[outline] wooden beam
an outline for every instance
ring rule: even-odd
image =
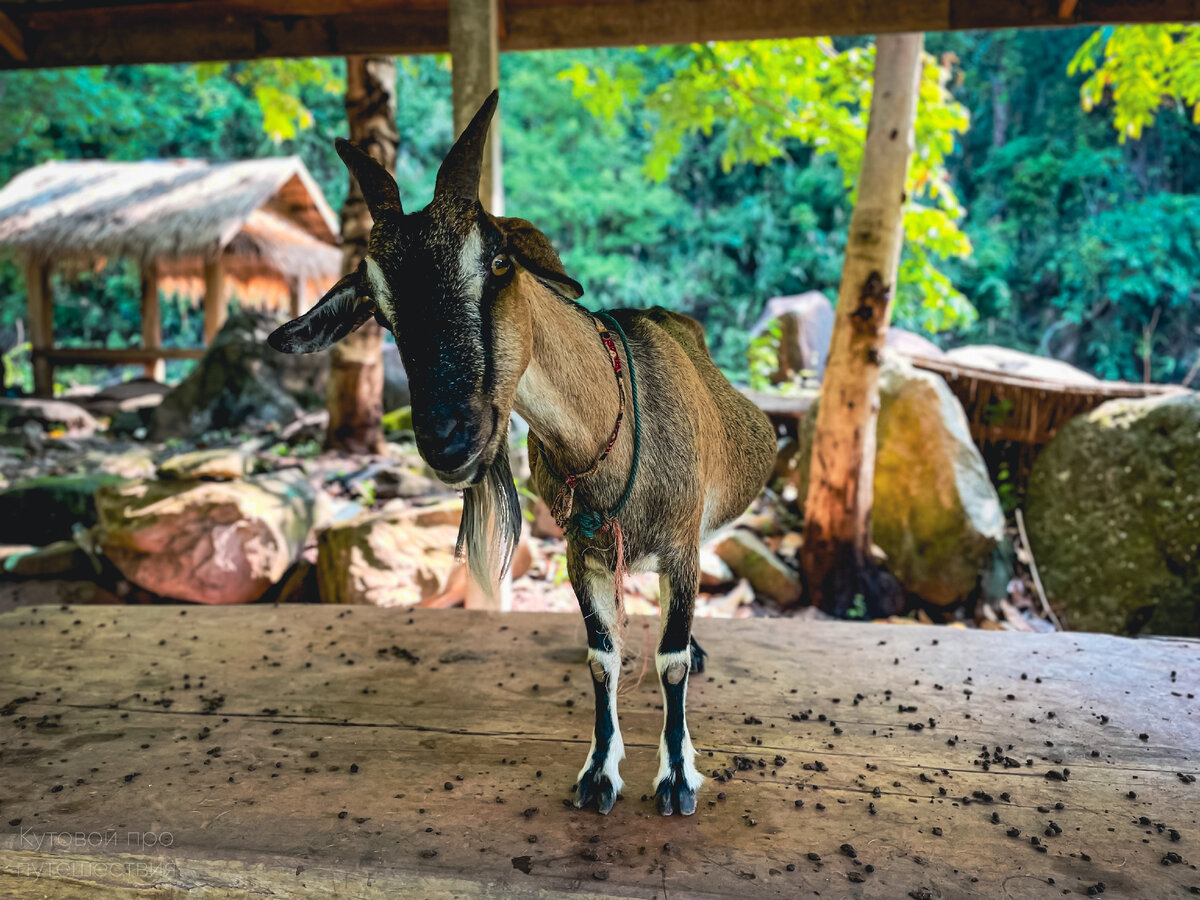
[[[450,0],[449,19],[449,35],[452,64],[453,119],[455,135],[461,134],[487,96],[499,86],[499,19],[498,0]],[[480,184],[480,199],[486,209],[496,215],[504,215],[504,205],[500,145],[500,110],[496,110],[492,121],[484,154],[484,162]]]
[[[205,291],[203,302],[204,336],[205,347],[210,346],[217,333],[225,321],[227,313],[228,297],[225,276],[225,266],[223,256],[205,263],[204,269]]]
[[[25,49],[23,35],[9,16],[0,11],[0,47],[14,60],[18,62],[28,62],[28,56]]]
[[[161,348],[162,340],[161,313],[158,284],[157,267],[152,263],[142,268],[141,317],[142,343],[143,348],[156,351]],[[160,382],[165,381],[165,362],[160,356],[146,361],[144,365],[145,375]]]
[[[201,348],[192,348],[162,347],[153,349],[141,347],[115,348],[94,348],[60,347],[46,350],[34,351],[35,360],[41,358],[58,365],[73,364],[112,366],[148,364],[157,360],[176,359],[201,359],[205,351]]]
[[[44,262],[30,260],[25,269],[27,305],[31,346],[33,351],[33,376],[35,396],[48,398],[53,396],[53,363],[43,352],[53,348],[54,339],[53,322],[53,300],[49,277],[49,265]]]
[[[38,67],[343,55],[398,55],[449,51],[449,0],[351,0],[337,5],[320,0],[190,0],[147,2],[74,0],[52,3],[0,2],[0,7],[22,36],[27,60],[0,57],[0,68]],[[836,0],[630,0],[505,0],[500,51],[781,38],[806,36],[1102,24],[1200,21],[1200,0],[1157,0],[1151,3],[1098,0],[1076,4],[1065,22],[1061,0],[1016,3],[1011,0],[866,0],[854,4]]]

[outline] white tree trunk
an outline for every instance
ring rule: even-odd
[[[871,613],[888,612],[900,595],[894,580],[878,571],[871,558],[871,518],[880,361],[890,314],[902,245],[906,179],[914,143],[914,122],[923,51],[923,34],[879,35],[876,46],[875,81],[856,204],[851,220],[828,363],[824,375],[813,446],[802,559],[810,599],[827,611],[843,614],[860,594]]]

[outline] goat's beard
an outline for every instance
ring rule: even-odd
[[[519,497],[513,479],[507,450],[502,442],[494,459],[487,467],[482,480],[464,489],[463,510],[455,553],[461,558],[465,554],[471,576],[483,592],[490,598],[509,570],[521,529],[522,516]]]

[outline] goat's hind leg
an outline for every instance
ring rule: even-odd
[[[664,725],[659,749],[660,767],[655,782],[655,794],[659,811],[663,815],[681,814],[690,815],[695,812],[699,787],[703,780],[694,765],[695,751],[691,741],[686,719],[686,698],[689,673],[698,660],[703,666],[703,650],[698,658],[692,645],[691,629],[699,578],[698,550],[693,548],[668,557],[660,557],[660,594],[663,599],[662,628],[656,655],[656,664],[664,700]]]
[[[572,546],[568,552],[568,571],[584,618],[588,644],[588,662],[595,695],[595,721],[591,748],[574,788],[576,808],[593,806],[602,814],[607,814],[612,808],[623,785],[618,766],[624,757],[624,747],[617,717],[616,696],[621,663],[615,592],[612,574],[594,566],[585,565],[578,549]]]

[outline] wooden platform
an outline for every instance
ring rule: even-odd
[[[701,771],[727,773],[705,784],[697,816],[662,820],[647,800],[662,714],[652,675],[633,690],[640,659],[629,663],[620,714],[628,752],[624,798],[607,818],[562,803],[590,744],[591,692],[576,616],[391,611],[363,608],[254,606],[242,608],[27,607],[0,616],[0,897],[142,897],[687,897],[1044,898],[1083,894],[1102,881],[1109,897],[1180,898],[1200,890],[1200,786],[1186,777],[1200,773],[1200,644],[1185,642],[772,620],[702,620],[696,632],[710,654],[708,674],[693,679],[689,706]],[[631,625],[629,646],[642,650],[641,621]]]

